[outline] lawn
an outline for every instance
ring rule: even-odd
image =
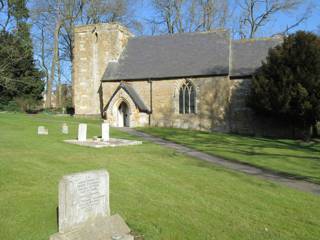
[[[213,155],[227,159],[238,161],[263,168],[290,175],[313,182],[320,183],[320,142],[304,142],[296,140],[282,139],[273,139],[257,137],[249,137],[231,134],[218,133],[216,132],[212,133],[179,129],[165,128],[144,128],[140,130],[153,135],[182,144],[207,153]]]
[[[136,233],[148,240],[161,239],[165,240],[208,239],[256,239],[313,239],[318,240],[320,236],[320,196],[301,192],[250,176],[228,170],[191,158],[145,141],[143,145],[105,149],[95,149],[62,143],[64,139],[76,137],[77,122],[88,122],[89,136],[99,135],[101,123],[97,120],[87,120],[53,117],[42,115],[28,115],[0,113],[0,240],[44,240],[57,231],[56,218],[56,210],[58,198],[58,181],[63,175],[86,170],[106,169],[110,172],[111,190],[111,213],[119,213]],[[36,129],[40,124],[49,128],[49,136],[36,136]],[[70,136],[61,135],[60,130],[62,122],[68,122],[71,131]],[[112,128],[112,136],[135,139]]]

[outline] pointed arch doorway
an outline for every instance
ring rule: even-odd
[[[130,115],[129,108],[126,102],[122,101],[119,106],[117,112],[117,126],[120,127],[130,127]]]

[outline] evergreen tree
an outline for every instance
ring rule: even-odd
[[[251,94],[248,100],[248,104],[258,113],[271,116],[291,124],[296,128],[307,129],[316,124],[320,119],[320,39],[316,34],[300,31],[285,38],[283,44],[269,51],[269,55],[265,63],[258,69],[254,75],[252,83]]]
[[[25,0],[11,0],[7,1],[9,12],[15,21],[15,25],[14,30],[10,33],[3,30],[0,34],[0,107],[6,106],[10,102],[19,100],[20,104],[24,109],[29,107],[27,105],[38,102],[43,97],[41,96],[44,86],[44,85],[41,79],[41,72],[36,68],[33,57],[33,50],[32,41],[30,35],[30,27],[27,21],[29,16]]]

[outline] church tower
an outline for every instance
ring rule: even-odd
[[[76,115],[88,115],[97,116],[101,114],[101,100],[100,95],[102,90],[101,87],[101,79],[106,69],[109,62],[113,61],[117,61],[120,55],[126,46],[128,39],[132,34],[124,27],[116,23],[111,23],[109,24],[104,23],[100,24],[87,25],[75,27],[74,32],[74,48],[73,52],[74,56],[73,63],[73,101]]]

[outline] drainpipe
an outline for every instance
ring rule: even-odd
[[[152,103],[153,99],[153,93],[152,84],[152,80],[149,78],[148,80],[150,88],[150,104],[149,119],[149,126],[151,126],[151,115],[153,111],[153,101]]]

